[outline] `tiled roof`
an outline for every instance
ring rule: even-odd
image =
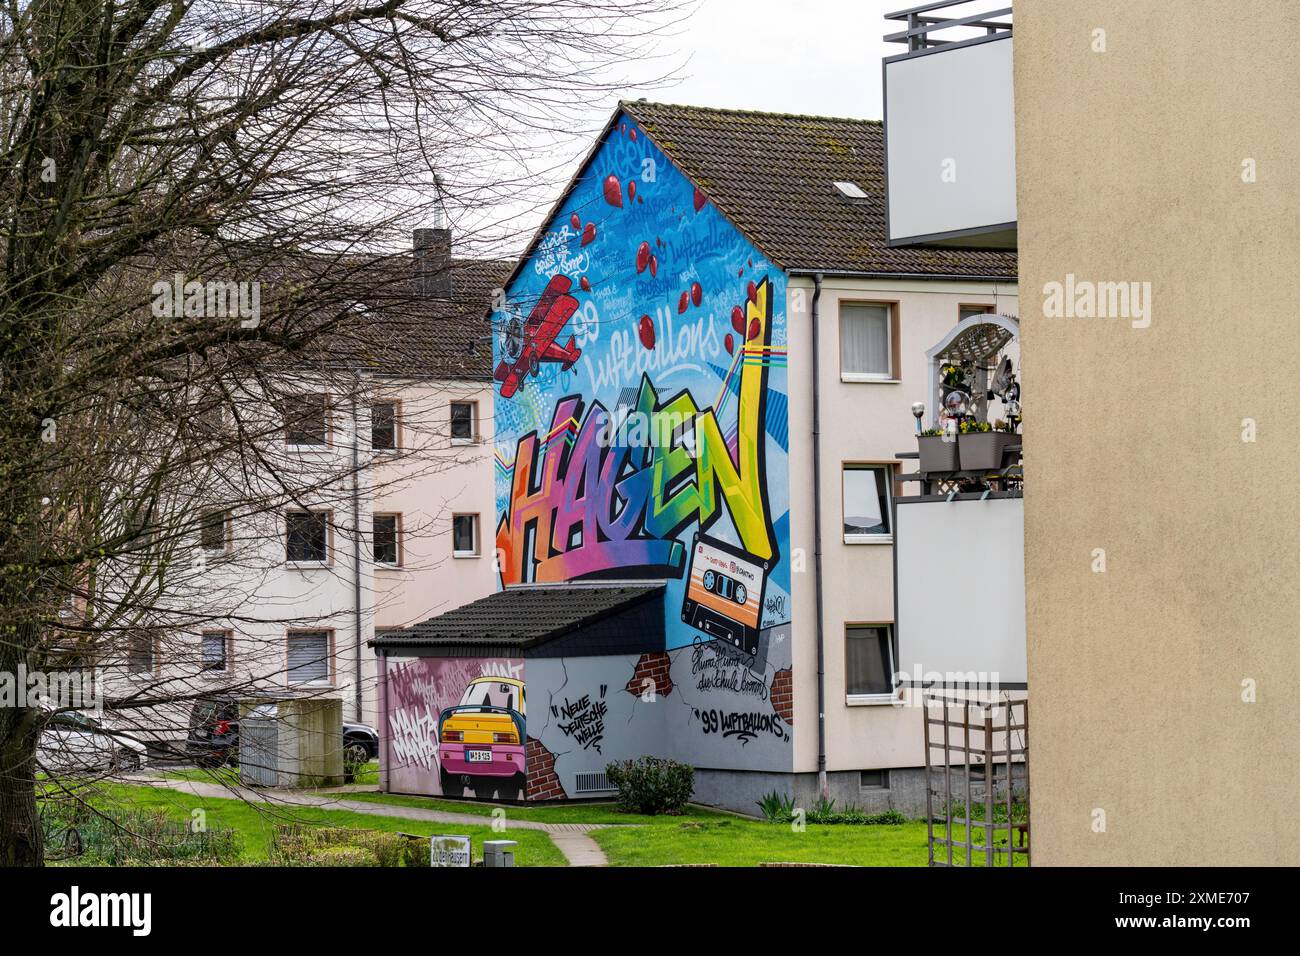
[[[409,629],[387,632],[369,642],[372,647],[392,649],[407,647],[470,644],[487,648],[526,648],[557,638],[662,594],[665,586],[659,582],[623,582],[619,583],[524,586],[510,587],[415,625]]]
[[[367,269],[357,278],[358,298],[368,309],[364,323],[353,334],[353,353],[376,373],[450,379],[491,380],[493,343],[488,315],[493,291],[503,284],[513,264],[505,260],[452,260],[452,296],[445,298],[417,294],[411,256],[399,256]]]
[[[813,271],[1015,278],[1018,259],[1013,251],[887,246],[886,241],[886,203],[884,177],[884,131],[881,122],[625,101],[620,105],[713,203],[773,261],[789,271]],[[848,200],[832,185],[837,181],[856,183],[867,195],[866,200]]]

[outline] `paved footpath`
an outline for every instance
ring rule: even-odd
[[[369,815],[410,819],[431,822],[482,826],[491,824],[491,819],[481,814],[470,814],[345,799],[346,789],[341,796],[290,790],[267,791],[239,786],[229,786],[213,782],[186,781],[146,775],[129,777],[127,782],[171,789],[206,798],[242,799],[249,802],[319,807],[352,811]],[[621,824],[548,823],[509,819],[507,806],[508,828],[535,830],[545,832],[567,860],[570,866],[597,867],[609,865],[601,847],[588,835],[591,831]]]

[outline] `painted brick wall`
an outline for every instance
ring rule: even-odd
[[[554,755],[537,739],[529,737],[526,743],[526,765],[527,769],[526,800],[563,799],[567,796],[554,767],[555,761]]]
[[[785,669],[775,672],[770,689],[770,701],[775,712],[788,724],[793,724],[793,685],[791,669]]]
[[[652,687],[656,696],[667,696],[671,694],[674,686],[670,675],[671,657],[665,652],[645,653],[639,658],[632,677],[625,688],[628,693],[639,696]],[[647,685],[646,680],[653,681],[653,685]]]

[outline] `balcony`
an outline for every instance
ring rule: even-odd
[[[886,35],[884,40],[904,45],[907,51],[883,60],[888,240],[890,244],[1006,249],[1016,249],[1015,137],[1012,74],[1012,27],[1010,6],[968,13],[974,6],[990,6],[989,0],[953,0],[930,3],[885,15],[887,20],[904,22],[906,29]]]

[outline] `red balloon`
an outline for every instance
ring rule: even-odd
[[[695,211],[698,212],[702,209],[706,201],[706,198],[703,192],[696,186],[694,193],[693,201]]]
[[[688,293],[684,291],[680,296],[678,306],[678,310],[679,314],[683,313],[686,311],[688,303]]]
[[[745,331],[745,319],[744,312],[740,306],[734,306],[731,314],[732,320],[732,325],[736,332],[743,335]]]
[[[570,223],[572,228],[576,231],[581,228],[581,220],[577,213],[571,214]]]
[[[724,342],[725,347],[728,354],[734,354],[734,339],[732,334],[728,333],[725,337]]]
[[[594,223],[588,222],[584,228],[580,245],[585,246],[592,242],[596,237],[596,228]]]
[[[650,257],[649,244],[643,241],[639,246],[637,250],[635,259],[636,271],[639,274],[643,273],[649,264]]]
[[[702,301],[702,288],[699,282],[693,282],[690,291],[692,304],[698,307]]]
[[[631,200],[636,198],[636,184],[635,180],[629,180],[627,186],[628,197]]]
[[[610,174],[604,181],[604,197],[608,204],[615,207],[622,208],[622,189],[621,184],[617,176]]]
[[[588,277],[584,275],[580,279],[580,286],[583,291],[590,291],[591,287]]]
[[[643,315],[638,322],[638,335],[641,342],[646,349],[653,350],[655,346],[655,330],[653,321],[649,315]]]
[[[755,303],[757,302],[756,291],[756,285],[752,280],[747,283],[747,296],[750,301]]]
[[[756,318],[751,321],[748,331],[747,336],[748,341],[758,338],[761,328],[759,320]]]
[[[649,259],[649,267],[652,277],[657,275],[657,256],[652,254]]]
[[[629,133],[631,140],[635,142],[637,138],[637,133],[635,128],[630,128]]]

